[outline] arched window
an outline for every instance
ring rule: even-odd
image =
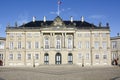
[[[73,43],[72,38],[68,38],[68,49],[72,49],[73,47]]]
[[[50,54],[46,53],[44,55],[44,64],[49,64],[49,55]]]
[[[72,53],[69,53],[68,56],[68,64],[73,64],[73,57]]]
[[[44,47],[45,49],[49,49],[49,38],[45,38],[44,41]]]
[[[55,56],[55,64],[61,64],[61,60],[62,62],[61,58],[62,60],[61,55],[60,53],[59,53],[58,52]]]
[[[56,38],[56,49],[60,49],[61,47],[61,39],[60,38]]]

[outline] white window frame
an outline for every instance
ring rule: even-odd
[[[69,37],[68,40],[68,49],[72,49],[73,47],[73,42],[72,38]]]
[[[61,49],[61,39],[60,38],[56,38],[56,49]]]

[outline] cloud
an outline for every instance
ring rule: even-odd
[[[64,12],[69,12],[67,11],[71,10],[71,8],[67,8],[67,9],[62,8],[61,10],[60,8],[60,14]],[[58,12],[56,11],[51,11],[50,14],[58,14]]]
[[[90,16],[89,17],[89,18],[94,19],[103,19],[107,17],[103,15],[92,15]]]
[[[28,13],[21,13],[23,14],[19,14],[18,17],[17,21],[18,25],[22,25],[23,23],[27,23],[29,19],[29,17]]]

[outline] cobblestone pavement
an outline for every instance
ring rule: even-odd
[[[19,67],[20,68],[16,67],[18,68],[12,67],[0,67],[0,80],[120,80],[120,67],[86,67],[70,66],[64,66],[66,67],[62,66],[42,66],[34,68],[26,67],[28,68],[24,67],[21,68]]]

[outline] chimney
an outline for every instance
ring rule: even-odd
[[[34,15],[33,18],[33,22],[35,22],[36,17]]]
[[[71,15],[70,19],[72,23],[73,21],[73,17]]]
[[[44,16],[44,22],[46,22],[46,16]]]

